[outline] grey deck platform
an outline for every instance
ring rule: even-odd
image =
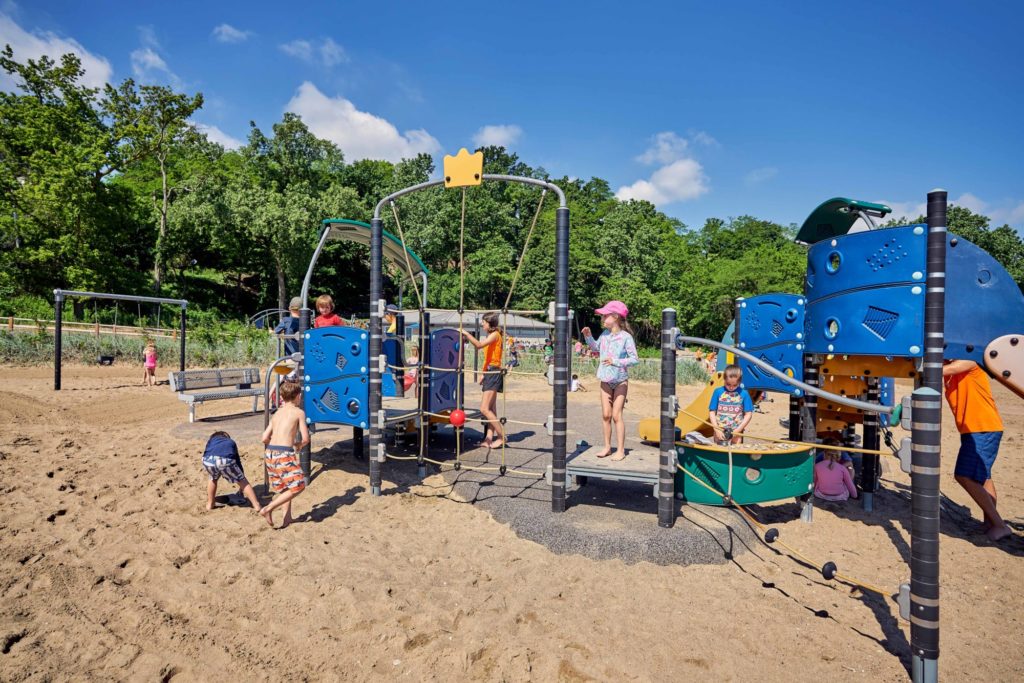
[[[572,477],[577,485],[585,485],[590,478],[618,481],[635,481],[657,486],[659,475],[659,450],[655,447],[638,441],[626,447],[627,457],[620,461],[612,461],[610,457],[598,458],[596,454],[602,450],[600,446],[585,443],[577,447],[567,460],[566,471],[568,477]]]

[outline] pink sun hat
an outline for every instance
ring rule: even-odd
[[[602,315],[613,314],[619,315],[623,319],[627,318],[628,314],[628,307],[622,302],[617,300],[613,300],[606,303],[602,308],[595,309],[595,313]]]

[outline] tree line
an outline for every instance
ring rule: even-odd
[[[396,163],[379,160],[346,161],[343,150],[311,133],[300,117],[287,112],[268,132],[251,123],[246,145],[229,151],[205,137],[189,120],[203,106],[203,95],[178,93],[166,86],[137,84],[131,79],[99,89],[83,86],[81,63],[75,55],[18,62],[9,46],[0,54],[0,66],[19,83],[17,91],[0,93],[0,303],[7,315],[50,298],[54,287],[187,298],[193,307],[224,318],[242,318],[264,308],[283,308],[300,287],[324,217],[352,218],[369,222],[375,204],[390,192],[435,177],[434,161],[426,154]],[[590,310],[611,298],[626,301],[641,342],[654,343],[662,307],[674,306],[687,333],[718,338],[731,320],[734,298],[774,291],[802,292],[806,250],[794,242],[795,228],[748,216],[708,219],[701,227],[689,227],[645,201],[619,201],[604,179],[555,178],[501,147],[484,147],[485,172],[547,179],[565,190],[571,212],[570,295],[580,326],[594,322]],[[466,308],[502,308],[522,254],[523,263],[510,308],[542,309],[554,296],[554,197],[542,201],[538,188],[490,182],[466,191],[463,285],[459,265],[462,204],[459,191],[430,190],[399,199],[397,209],[405,239],[430,270],[430,305],[457,308],[463,286]],[[351,243],[332,243],[324,251],[313,279],[313,294],[331,293],[343,315],[365,316],[369,306],[367,249]],[[992,229],[987,217],[954,205],[949,214],[949,228],[985,248],[1024,285],[1024,241],[1009,225]],[[399,270],[393,266],[386,294],[396,297]],[[384,212],[385,229],[399,234],[391,211]],[[82,302],[75,302],[74,316],[86,315]],[[535,213],[537,226],[525,245]]]

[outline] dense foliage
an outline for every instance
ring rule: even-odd
[[[425,154],[396,164],[372,159],[346,163],[342,149],[313,135],[298,116],[287,114],[266,133],[253,124],[245,146],[228,151],[206,139],[188,120],[204,101],[161,86],[139,86],[130,80],[98,90],[81,85],[82,68],[75,55],[18,62],[9,47],[0,56],[0,66],[20,83],[19,92],[0,92],[0,314],[38,315],[54,287],[126,293],[152,293],[189,299],[199,312],[237,320],[264,308],[282,307],[298,291],[324,217],[370,219],[375,203],[392,191],[436,176],[433,160]],[[627,302],[641,340],[651,343],[663,306],[677,307],[683,329],[697,335],[719,337],[731,318],[734,298],[768,291],[801,291],[805,251],[793,242],[793,228],[746,216],[726,220],[712,218],[693,230],[644,201],[618,201],[604,179],[553,178],[500,147],[486,147],[484,171],[549,179],[566,190],[572,215],[570,294],[579,325],[594,324],[590,310],[611,297]],[[465,307],[500,308],[507,297],[542,194],[535,188],[494,183],[466,190],[465,252]],[[457,307],[460,299],[459,230],[462,206],[461,191],[428,190],[399,200],[397,207],[406,241],[431,270],[431,306]],[[313,294],[332,293],[342,314],[363,316],[368,308],[366,248],[351,243],[329,244],[315,273]],[[544,200],[509,307],[544,309],[554,292],[554,198]],[[987,218],[953,206],[949,227],[989,250],[1024,284],[1024,243],[1009,226],[991,229]],[[388,296],[396,296],[399,267],[392,264]],[[75,302],[70,317],[89,318],[85,302]],[[400,232],[388,208],[385,228]]]

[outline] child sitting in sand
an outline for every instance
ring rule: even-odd
[[[282,402],[262,436],[265,447],[265,464],[268,474],[270,488],[281,495],[258,511],[273,528],[272,511],[284,505],[285,513],[281,529],[292,523],[291,501],[305,489],[307,482],[296,453],[309,444],[310,440],[304,412],[298,405],[301,400],[301,386],[295,382],[283,382],[280,389],[280,398]],[[296,445],[296,434],[301,435],[301,441]]]
[[[840,463],[841,456],[839,450],[826,450],[823,454],[823,459],[814,466],[813,474],[814,488],[814,495],[821,499],[831,501],[847,501],[850,497],[857,498],[858,494],[849,469]]]
[[[215,501],[219,478],[223,476],[229,483],[238,484],[239,492],[251,503],[254,510],[258,510],[260,505],[252,487],[245,476],[236,444],[225,431],[217,431],[212,434],[208,440],[202,458],[203,467],[209,475],[207,510],[212,510],[216,508]]]
[[[718,445],[738,444],[742,442],[742,434],[753,417],[753,403],[748,393],[740,387],[743,372],[738,365],[728,365],[723,372],[724,386],[716,388],[712,394],[709,404],[709,421],[714,428],[715,440]]]

